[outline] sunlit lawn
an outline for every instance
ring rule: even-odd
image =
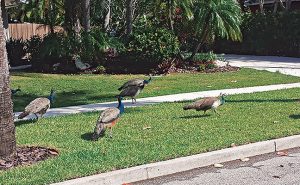
[[[16,133],[18,145],[36,145],[57,148],[61,153],[58,157],[27,167],[20,167],[7,171],[0,172],[0,184],[47,184],[77,177],[89,175],[153,162],[215,150],[228,147],[231,143],[242,144],[291,135],[300,133],[300,111],[299,107],[300,89],[293,89],[259,93],[228,96],[226,104],[218,109],[221,116],[216,115],[209,111],[207,116],[202,116],[203,112],[189,111],[183,111],[182,106],[189,102],[166,103],[136,108],[127,108],[125,113],[115,127],[113,132],[114,138],[110,139],[108,135],[96,142],[89,141],[90,134],[93,130],[98,113],[91,113],[51,118],[43,118],[36,123],[30,122],[17,123]],[[151,127],[144,131],[144,127]]]
[[[147,77],[140,75],[63,75],[47,74],[25,73],[12,73],[12,88],[14,89],[20,86],[22,91],[13,97],[15,111],[20,111],[31,101],[37,97],[48,96],[52,87],[57,91],[57,97],[53,107],[61,107],[109,101],[115,101],[114,96],[120,92],[116,89],[119,87],[126,81],[133,78],[142,78],[147,79]],[[144,90],[139,97],[146,97],[179,93],[228,88],[244,87],[262,85],[285,83],[299,82],[300,78],[285,75],[277,73],[273,73],[264,71],[259,71],[251,69],[242,69],[241,71],[235,72],[208,74],[176,74],[155,78]]]

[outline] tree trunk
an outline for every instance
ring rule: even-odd
[[[274,2],[274,6],[273,13],[276,13],[278,10],[278,4],[280,4],[280,7],[283,9],[285,9],[284,5],[282,1],[283,0],[275,0]]]
[[[286,11],[289,11],[291,8],[292,1],[290,0],[286,0]]]
[[[90,23],[90,0],[84,0],[83,3],[84,3],[83,8],[84,6],[83,17],[83,28],[85,32],[89,32],[91,28]]]
[[[1,16],[0,21],[0,159],[7,159],[14,156],[16,153],[16,149],[15,128],[13,118],[13,106],[11,98],[11,92],[9,86],[9,70],[7,57],[6,44],[5,35],[2,18]]]
[[[274,2],[274,6],[273,13],[276,13],[278,9],[278,6],[279,0],[275,0]]]
[[[168,17],[169,29],[173,31],[174,31],[174,27],[173,16],[173,2],[172,0],[168,0],[167,4],[168,8],[167,6],[168,12]]]
[[[107,0],[107,13],[105,14],[104,23],[104,30],[106,30],[107,31],[109,27],[110,20],[111,14],[111,0]]]
[[[126,32],[127,38],[132,32],[132,23],[133,25],[132,21],[133,15],[132,17],[133,7],[133,0],[126,0]]]
[[[260,13],[264,13],[264,0],[259,0]]]

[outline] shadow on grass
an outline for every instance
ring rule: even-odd
[[[93,133],[91,132],[87,132],[89,133],[82,134],[81,137],[83,140],[89,141],[93,141],[92,137],[93,135]]]
[[[236,103],[247,102],[256,102],[260,103],[269,102],[296,102],[300,100],[298,99],[264,99],[266,100],[262,99],[247,99],[243,100],[226,100],[226,102]]]
[[[300,119],[300,114],[293,114],[289,116],[289,118],[294,119]]]
[[[38,124],[37,121],[38,123],[38,119],[29,119],[31,120],[27,120],[19,121],[14,123],[16,127],[19,126],[29,124]]]
[[[77,90],[68,92],[64,91],[56,90],[56,96],[53,106],[52,104],[52,108],[63,107],[71,106],[82,105],[88,104],[94,101],[97,102],[114,101],[118,101],[114,98],[115,94],[111,93],[94,96],[88,94],[93,94],[95,93],[88,90]],[[43,93],[39,94],[35,93],[21,93],[14,96],[13,97],[14,107],[14,111],[23,111],[24,109],[30,102],[39,97],[46,97],[49,95],[50,91],[49,89],[49,93]]]
[[[187,119],[200,118],[209,117],[212,115],[208,114],[202,115],[204,114],[200,115],[197,115],[183,116],[179,118],[183,119]]]

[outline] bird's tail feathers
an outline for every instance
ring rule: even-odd
[[[195,108],[193,104],[190,104],[183,107],[184,110],[194,109]]]
[[[123,86],[122,85],[121,87],[117,89],[120,91],[123,89]]]
[[[26,112],[22,112],[18,117],[18,119],[22,119],[28,115],[30,114]]]

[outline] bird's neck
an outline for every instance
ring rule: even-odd
[[[120,99],[119,102],[118,109],[120,110],[120,114],[123,114],[125,110],[124,109],[124,105],[121,101]]]
[[[49,98],[51,105],[53,103],[54,99],[54,94],[52,93],[48,96],[48,100]]]
[[[220,102],[221,100],[221,104],[224,104],[225,102],[225,100],[223,96],[222,95]]]
[[[151,78],[150,76],[149,80],[144,80],[144,84],[146,84],[150,83],[151,79]]]

